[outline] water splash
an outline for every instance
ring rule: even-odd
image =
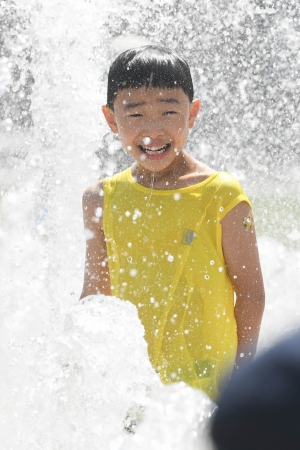
[[[174,429],[178,430],[178,446],[195,445],[194,437],[199,405],[204,407],[200,393],[188,388],[175,386],[163,388],[152,402],[144,422],[137,430],[136,439],[124,441],[124,419],[138,420],[142,409],[147,402],[147,386],[152,387],[155,382],[147,361],[141,328],[131,307],[114,301],[95,299],[83,305],[77,304],[82,283],[84,252],[81,200],[82,191],[101,176],[123,168],[128,162],[117,144],[107,148],[101,137],[108,132],[99,108],[106,102],[105,90],[108,64],[120,49],[155,41],[163,43],[183,54],[191,63],[197,93],[203,102],[203,112],[198,126],[191,136],[190,147],[194,155],[219,168],[228,169],[243,182],[254,204],[267,296],[267,306],[260,343],[261,349],[298,324],[299,260],[298,218],[299,202],[299,125],[296,113],[299,88],[299,5],[282,1],[275,8],[257,7],[256,2],[233,1],[224,8],[223,1],[158,0],[126,4],[121,0],[104,1],[6,0],[10,10],[11,27],[17,26],[15,15],[22,17],[23,30],[16,29],[5,42],[6,57],[1,54],[1,73],[11,64],[19,70],[7,70],[1,89],[0,209],[1,285],[0,393],[2,398],[0,432],[5,448],[28,450],[36,448],[63,449],[73,443],[73,449],[86,448],[85,434],[90,448],[116,449],[122,445],[135,448],[139,440],[150,448],[152,440],[167,446],[173,443]],[[116,330],[123,336],[130,323],[128,335],[136,336],[136,341],[123,347]],[[109,338],[92,326],[98,319],[104,330],[111,325]],[[125,380],[121,377],[125,364],[123,354],[128,356],[129,372]],[[110,377],[103,377],[102,363],[106,364]],[[128,348],[141,364],[136,368]],[[119,313],[125,324],[114,322]],[[178,405],[179,401],[184,403],[183,416]],[[67,314],[68,318],[64,329],[63,321]],[[94,154],[100,146],[99,158]]]
[[[210,419],[216,406],[204,393],[199,390],[195,390],[183,383],[175,383],[171,385],[156,389],[151,398],[142,424],[137,428],[136,433],[131,439],[126,439],[120,450],[136,450],[140,449],[147,450],[190,450],[210,450],[211,448],[207,434]]]
[[[29,362],[29,371],[28,384],[19,388],[16,402],[13,406],[13,414],[2,418],[2,442],[6,444],[6,448],[23,449],[67,449],[72,448],[82,450],[87,447],[107,450],[124,435],[125,419],[128,415],[134,420],[139,411],[147,406],[147,396],[150,390],[161,384],[148,359],[146,343],[143,339],[144,330],[138,318],[136,309],[131,303],[104,296],[90,296],[67,312],[64,325],[61,318],[52,333],[36,339],[38,350]],[[18,430],[19,439],[10,442],[14,430]]]

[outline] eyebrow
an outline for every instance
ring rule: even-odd
[[[176,99],[171,97],[169,98],[162,98],[158,100],[159,102],[163,103],[167,103],[180,104],[180,102]]]
[[[128,110],[136,108],[136,107],[145,105],[147,103],[144,101],[142,102],[130,102],[125,104],[124,106],[124,110]],[[169,97],[171,98],[160,98],[156,101],[160,103],[180,104],[180,102],[175,98]]]
[[[133,102],[127,103],[126,101],[126,104],[124,106],[124,110],[128,110],[133,109],[139,106],[141,106],[145,104],[146,104],[145,100],[144,102]]]

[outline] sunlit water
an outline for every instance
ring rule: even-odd
[[[108,135],[108,150],[103,148],[102,138],[107,132],[101,113],[101,105],[105,103],[105,81],[108,63],[116,52],[127,46],[148,42],[149,36],[159,41],[160,26],[158,2],[146,4],[152,14],[144,25],[148,33],[139,38],[139,22],[130,25],[136,36],[112,39],[114,26],[126,26],[116,22],[109,16],[125,6],[115,0],[108,8],[107,2],[48,0],[42,3],[32,0],[25,4],[20,0],[15,5],[32,19],[27,38],[33,46],[31,70],[35,79],[31,110],[34,118],[34,130],[1,134],[1,146],[8,156],[0,168],[1,310],[0,344],[1,448],[18,450],[117,449],[178,449],[192,450],[209,448],[204,430],[215,405],[201,393],[183,385],[162,386],[149,363],[141,325],[134,307],[117,299],[100,296],[90,297],[82,303],[78,302],[82,285],[85,241],[82,223],[81,198],[83,190],[102,175],[110,174],[122,166],[125,157]],[[280,183],[265,169],[262,183],[256,183],[257,174],[233,167],[232,171],[245,186],[256,208],[260,251],[267,296],[267,303],[259,345],[259,351],[300,324],[298,297],[300,283],[299,228],[294,210],[285,211],[283,198],[293,198],[299,208],[298,171],[290,169],[289,174],[292,184]],[[102,152],[108,151],[109,163],[102,157],[102,167],[95,153],[99,147]],[[209,149],[206,144],[198,142],[204,159]],[[1,86],[1,93],[10,79],[7,72]],[[166,21],[173,17],[177,26],[181,19],[174,13]],[[177,2],[163,1],[164,8]],[[123,10],[126,18],[130,18],[131,10]],[[270,199],[261,200],[267,191]],[[24,157],[14,158],[17,153]]]

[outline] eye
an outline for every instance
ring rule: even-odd
[[[176,111],[175,111],[167,111],[162,114],[167,116],[170,115],[178,114],[177,113]]]
[[[133,118],[131,117],[142,117],[142,114],[136,113],[134,114],[132,114],[127,117]]]

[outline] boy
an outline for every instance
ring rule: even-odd
[[[101,109],[112,132],[118,134],[124,149],[135,159],[135,163],[125,171],[100,181],[83,194],[84,227],[90,230],[92,238],[87,240],[86,267],[82,297],[94,294],[114,295],[135,304],[144,327],[150,361],[164,383],[182,381],[202,389],[213,398],[217,397],[220,380],[243,362],[254,357],[264,305],[264,291],[250,202],[237,181],[225,172],[216,172],[184,151],[189,130],[194,124],[200,108],[200,101],[193,98],[193,86],[190,71],[186,61],[165,47],[151,45],[123,52],[111,66],[108,77],[107,104]],[[237,301],[234,307],[234,291]]]

